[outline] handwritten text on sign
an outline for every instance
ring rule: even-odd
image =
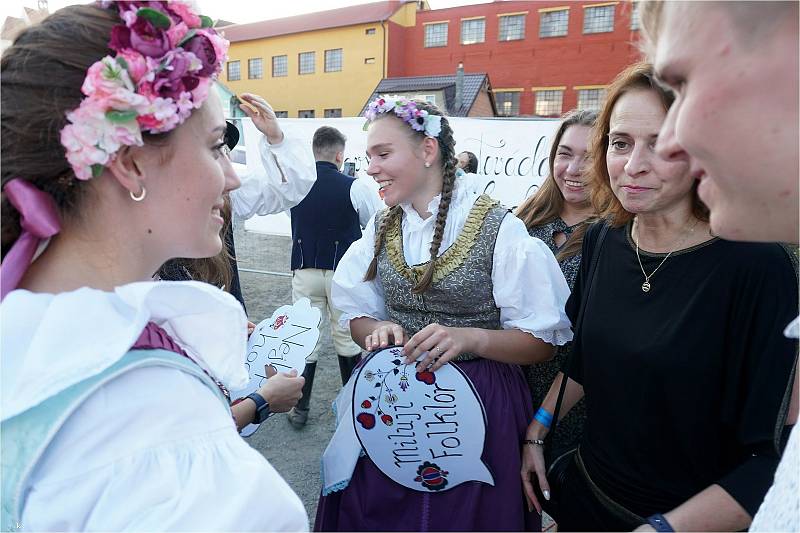
[[[361,368],[355,382],[353,401],[353,422],[359,439],[368,456],[382,472],[398,483],[410,489],[426,492],[446,490],[468,481],[478,481],[494,485],[493,477],[481,460],[485,438],[486,424],[483,406],[469,379],[455,365],[447,364],[434,373],[429,371],[417,372],[414,365],[404,365],[400,348],[388,348],[373,355]]]
[[[294,368],[300,375],[305,367],[306,359],[313,351],[319,339],[320,310],[311,306],[308,298],[302,298],[292,305],[285,305],[276,310],[271,317],[258,324],[248,340],[248,350],[245,364],[251,379],[245,388],[231,393],[233,399],[244,397],[259,390],[267,380],[265,366],[272,366],[279,372],[289,373]],[[246,437],[254,433],[258,425],[251,424],[242,430],[241,435]]]

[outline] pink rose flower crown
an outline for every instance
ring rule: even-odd
[[[181,124],[206,100],[210,87],[226,59],[229,43],[212,28],[213,22],[210,18],[198,15],[189,1],[175,0],[171,1],[104,1],[99,4],[105,8],[118,10],[123,23],[113,27],[109,47],[117,53],[103,57],[89,68],[81,90],[85,97],[78,108],[66,114],[69,123],[61,130],[61,142],[66,150],[66,156],[78,179],[87,180],[100,175],[122,146],[143,146],[142,133],[161,133],[169,131]]]

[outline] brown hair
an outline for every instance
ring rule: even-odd
[[[430,249],[430,261],[423,275],[411,292],[415,294],[420,294],[427,290],[431,285],[446,222],[456,178],[456,172],[455,142],[452,129],[441,111],[434,105],[423,101],[415,100],[416,107],[431,114],[442,116],[441,123],[441,131],[437,138],[439,149],[440,161],[442,166],[443,180],[440,202]],[[388,229],[391,223],[402,216],[402,208],[398,204],[383,215],[376,233],[373,258],[364,277],[364,281],[373,280],[377,274],[377,261]],[[413,137],[417,139],[424,139],[424,133],[415,131],[404,123]],[[390,116],[395,120],[402,120],[391,113],[385,113],[377,116],[375,120],[380,120]]]
[[[232,209],[229,196],[225,194],[224,199],[224,205],[220,212],[225,223],[220,233],[223,243],[222,250],[217,255],[206,258],[180,258],[172,259],[160,267],[158,274],[161,279],[170,279],[170,273],[183,270],[192,280],[205,282],[218,287],[224,287],[225,292],[230,292],[233,274],[231,261],[235,259],[229,252],[226,237],[231,228],[232,220]]]
[[[608,134],[610,130],[610,118],[616,104],[620,97],[629,92],[637,90],[648,90],[657,94],[666,112],[674,101],[674,94],[656,82],[651,63],[641,62],[631,65],[621,72],[608,88],[606,98],[595,125],[590,143],[590,166],[587,174],[591,188],[590,196],[593,207],[600,217],[607,219],[614,228],[627,224],[635,216],[625,209],[612,191],[606,161],[606,154],[608,147]],[[695,217],[703,221],[708,221],[708,210],[697,194],[697,181],[692,189],[692,212]]]
[[[597,117],[595,111],[583,110],[572,110],[563,115],[563,120],[553,139],[548,162],[549,173],[536,194],[526,200],[518,207],[516,214],[525,224],[528,229],[550,222],[561,214],[564,204],[564,198],[554,178],[554,165],[561,139],[566,131],[573,126],[593,127]],[[570,236],[557,255],[559,261],[566,259],[580,253],[586,224],[581,224]]]
[[[89,66],[112,52],[108,47],[113,26],[122,22],[115,9],[104,9],[94,5],[76,5],[66,7],[49,16],[39,23],[22,31],[4,53],[0,62],[0,142],[2,157],[2,185],[15,178],[26,180],[53,197],[62,218],[77,216],[91,188],[91,181],[78,180],[66,159],[59,133],[66,124],[66,114],[79,106],[82,98],[81,88]],[[6,254],[20,235],[19,213],[2,194],[2,256]],[[168,134],[142,135],[147,143],[164,144]]]

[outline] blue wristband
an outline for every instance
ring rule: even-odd
[[[545,428],[549,429],[552,423],[553,415],[546,410],[544,408],[540,407],[535,414],[534,419],[544,426]]]
[[[676,532],[666,518],[661,513],[656,513],[647,518],[648,524],[652,526],[657,532]]]

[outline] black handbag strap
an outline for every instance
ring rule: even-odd
[[[578,314],[573,330],[576,335],[582,325],[584,314],[597,265],[602,244],[609,228],[608,222],[603,221],[602,225],[593,250],[589,267],[589,271],[583,291]],[[558,422],[558,418],[568,378],[565,372],[562,371],[562,380],[553,415],[552,430],[548,432],[545,438],[546,443],[550,442],[557,426]],[[565,361],[565,369],[571,368],[573,359],[574,345],[570,350]]]

